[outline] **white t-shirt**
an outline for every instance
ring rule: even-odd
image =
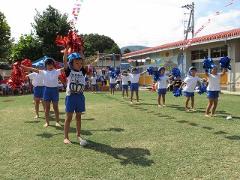
[[[183,89],[183,91],[188,92],[194,92],[195,89],[197,85],[197,83],[201,81],[201,80],[198,76],[192,77],[194,76],[187,76],[184,80],[184,81],[186,84]]]
[[[35,87],[40,86],[44,86],[43,77],[43,75],[39,73],[33,72],[34,73],[30,73],[28,76],[32,81],[32,85]]]
[[[131,82],[132,83],[139,83],[140,74],[134,74],[130,73],[129,75],[129,79]]]
[[[95,76],[94,78],[92,75],[91,79],[91,83],[92,85],[96,85],[97,83],[97,77]]]
[[[46,70],[42,70],[38,72],[42,75],[43,75],[43,78],[44,86],[49,87],[58,87],[58,77],[61,73],[61,69],[55,69],[50,71]]]
[[[85,86],[85,73],[86,73],[84,69],[83,68],[79,71],[75,71],[68,68],[65,72],[67,77],[67,84],[66,95],[68,96],[72,94],[72,93],[76,94],[74,93],[83,93]]]
[[[128,85],[129,78],[128,74],[127,76],[122,75],[121,77],[122,81],[122,85]]]
[[[168,81],[168,77],[164,75],[165,76],[160,77],[158,81],[157,80],[158,89],[166,89],[168,84],[167,81]]]
[[[115,84],[116,82],[116,78],[114,78],[110,77],[110,84]]]
[[[220,83],[221,73],[216,74],[218,75],[209,74],[208,80],[208,84],[207,91],[219,91],[221,90]]]

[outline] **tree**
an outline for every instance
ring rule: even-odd
[[[4,14],[0,12],[0,61],[7,61],[9,56],[9,52],[11,45],[11,40],[10,38],[11,34],[10,32],[10,28],[6,20],[6,18]]]
[[[66,14],[62,14],[56,9],[51,6],[49,6],[46,10],[41,13],[37,11],[37,13],[35,17],[34,18],[35,23],[32,24],[33,27],[36,33],[36,34],[42,42],[43,48],[43,54],[55,58],[56,60],[61,59],[62,59],[62,55],[60,52],[60,48],[56,46],[55,41],[57,34],[64,35],[66,35],[71,28],[70,24],[67,19],[69,18]]]
[[[130,53],[132,51],[128,48],[126,48],[123,53],[124,54]]]
[[[97,51],[100,53],[111,53],[120,54],[120,49],[116,43],[109,37],[103,35],[93,34],[87,34],[83,35],[84,43],[84,47],[85,51],[84,53],[86,57],[89,57],[95,55]]]
[[[11,51],[11,55],[12,59],[16,60],[23,59],[27,58],[33,60],[33,61],[40,58],[42,55],[43,57],[42,48],[42,42],[36,37],[32,34],[28,34],[30,35],[22,35],[19,40],[17,44],[14,44]]]

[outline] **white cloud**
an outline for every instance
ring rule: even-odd
[[[181,6],[187,3],[191,3],[191,0],[139,0],[84,0],[77,25],[77,27],[81,33],[97,33],[107,35],[114,39],[119,46],[132,45],[137,45],[156,46],[165,43],[183,39],[183,26],[182,22],[183,18],[183,10]],[[74,0],[67,1],[65,0],[24,0],[20,1],[14,0],[0,0],[0,10],[6,15],[8,22],[12,29],[12,36],[17,38],[22,34],[29,33],[31,30],[31,24],[36,13],[35,8],[42,12],[49,4],[58,9],[63,13],[71,14]],[[237,9],[231,12],[227,12],[215,18],[211,24],[198,35],[200,35],[222,31],[233,28],[238,24],[240,13]],[[207,3],[214,3],[210,0],[196,0],[196,8],[200,6],[206,6],[206,10],[208,11],[208,16],[197,18],[196,21],[196,29],[206,22],[209,17],[209,15],[214,13],[213,7],[207,7]],[[201,16],[201,12],[196,9],[198,15]]]

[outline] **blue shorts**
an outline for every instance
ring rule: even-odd
[[[185,97],[194,97],[194,92],[183,92]]]
[[[58,87],[46,87],[44,88],[43,99],[44,101],[57,102],[59,101],[59,91]]]
[[[221,91],[207,91],[207,95],[208,99],[218,99],[219,95],[219,92]]]
[[[130,86],[131,91],[138,91],[139,89],[139,83],[131,83]]]
[[[83,94],[71,94],[70,96],[66,96],[65,101],[65,111],[68,113],[75,113],[73,112],[80,113],[85,112],[85,98]]]
[[[33,88],[34,96],[36,98],[43,99],[44,86],[37,86]]]
[[[128,90],[128,85],[122,85],[122,90]]]
[[[110,85],[110,89],[114,89],[116,84],[115,83],[111,83]]]
[[[165,95],[167,91],[167,89],[165,88],[163,89],[158,89],[158,95]]]

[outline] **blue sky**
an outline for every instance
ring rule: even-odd
[[[184,11],[180,7],[185,4],[193,2],[189,0],[109,0],[84,0],[83,4],[76,27],[82,33],[97,33],[109,36],[115,40],[115,41],[120,47],[128,45],[136,45],[155,46],[174,41],[183,39],[183,17]],[[17,40],[21,34],[25,34],[31,32],[31,25],[35,12],[35,8],[42,12],[49,4],[60,10],[63,13],[71,14],[73,6],[74,0],[20,0],[0,0],[0,9],[5,15],[10,26],[11,26],[12,36]],[[240,27],[239,21],[240,17],[240,0],[233,0],[234,5],[224,9],[224,5],[228,4],[232,0],[195,0],[196,12],[196,30],[218,11],[224,10],[222,14],[213,18],[211,22],[198,36],[227,30]]]

